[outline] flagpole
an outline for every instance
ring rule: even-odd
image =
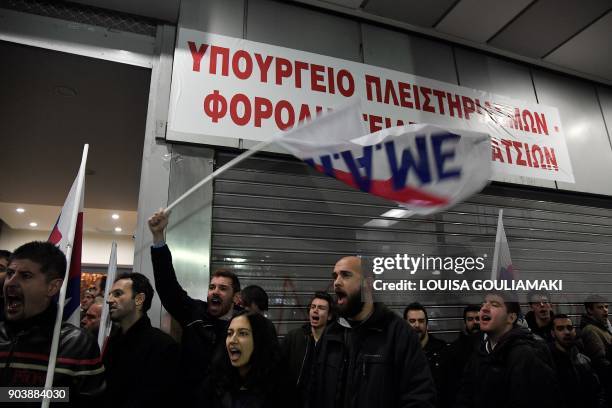
[[[499,211],[497,227],[495,245],[494,250],[493,263],[491,273],[491,280],[497,280],[497,278],[499,267],[499,253],[500,251],[502,238],[501,237],[501,229],[503,213],[503,209],[500,209]]]
[[[219,176],[230,168],[238,164],[259,151],[271,144],[275,142],[275,137],[259,143],[249,150],[244,152],[227,163],[206,177],[190,189],[169,205],[164,211],[167,213],[198,189],[208,182]]]
[[[110,331],[111,321],[109,318],[109,307],[107,303],[108,298],[113,282],[114,282],[117,268],[117,245],[116,241],[112,241],[111,250],[108,268],[107,271],[107,278],[104,293],[104,302],[101,315],[98,337],[98,343],[101,354],[102,354],[105,340]]]
[[[45,385],[45,389],[51,389],[53,382],[58,352],[59,340],[67,288],[75,232],[80,206],[80,202],[82,194],[85,174],[85,169],[87,158],[89,145],[85,144],[83,150],[82,158],[77,179],[77,184],[75,197],[77,201],[74,207],[73,212],[70,216],[70,228],[68,231],[68,244],[65,255],[67,260],[67,264],[63,282],[60,290],[55,324],[49,357],[49,362],[47,370]],[[40,407],[45,408],[49,407],[50,399],[44,398]]]

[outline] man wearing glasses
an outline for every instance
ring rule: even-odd
[[[550,298],[548,294],[544,292],[532,292],[528,294],[528,299],[531,310],[526,314],[525,319],[531,331],[537,336],[548,342],[553,340],[551,336],[552,324],[552,317],[554,313],[550,302]]]
[[[601,388],[600,383],[592,368],[590,359],[579,351],[576,345],[576,331],[571,319],[566,314],[558,314],[553,317],[551,334],[554,341],[548,344],[554,361],[562,393],[567,407],[578,407],[593,408],[605,407],[605,398]]]

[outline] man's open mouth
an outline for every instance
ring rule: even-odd
[[[210,301],[211,304],[216,305],[221,305],[222,301],[221,298],[217,297],[212,297]]]
[[[23,296],[17,295],[18,294],[13,294],[11,295],[7,294],[6,297],[5,301],[7,306],[7,311],[10,313],[15,313],[23,307]]]
[[[318,322],[320,320],[320,316],[316,315],[313,315],[310,317],[312,321]]]
[[[487,315],[482,315],[480,319],[481,323],[484,322],[492,321],[491,320],[491,316]]]
[[[335,293],[337,297],[337,303],[338,305],[342,305],[346,304],[347,300],[347,295],[344,291],[338,290],[336,290]]]

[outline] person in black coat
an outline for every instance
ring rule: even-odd
[[[547,342],[554,341],[551,334],[552,326],[552,318],[554,314],[549,295],[544,292],[533,291],[528,294],[529,305],[531,309],[525,316],[525,320],[531,331],[537,336],[538,336]]]
[[[566,314],[558,314],[553,317],[552,324],[552,336],[555,340],[548,344],[551,352],[565,402],[567,407],[602,408],[606,407],[606,398],[600,382],[591,365],[590,359],[579,351],[577,344],[576,331],[571,319]]]
[[[298,394],[299,402],[295,403],[294,406],[303,406],[308,398],[311,376],[318,344],[327,325],[333,321],[334,317],[334,303],[332,298],[327,292],[316,292],[308,307],[309,322],[300,327],[289,332],[285,337],[281,348],[283,359],[288,365],[290,380],[298,390]]]
[[[154,244],[151,249],[151,254],[156,287],[162,304],[182,328],[180,370],[182,390],[177,397],[182,400],[182,405],[191,405],[191,400],[196,396],[192,394],[207,375],[214,354],[223,349],[229,320],[235,313],[234,302],[238,300],[241,285],[238,278],[231,270],[219,269],[212,273],[207,295],[207,301],[191,298],[179,283],[173,266],[171,253],[164,239],[164,231],[168,224],[168,214],[160,210],[148,219],[148,224],[153,236]]]
[[[340,259],[335,265],[333,274],[339,319],[328,327],[321,338],[316,360],[310,402],[310,407],[325,408],[349,407],[354,408],[383,407],[387,408],[412,407],[433,407],[435,403],[435,389],[427,361],[419,343],[418,336],[401,317],[388,309],[381,303],[373,303],[371,287],[365,274],[372,271],[363,271],[360,258],[352,256]]]
[[[276,408],[287,407],[288,397],[291,393],[292,389],[287,378],[285,365],[281,358],[280,348],[275,332],[267,319],[259,313],[244,311],[233,317],[230,321],[225,340],[225,351],[214,356],[210,372],[199,388],[197,405],[213,408]]]
[[[144,275],[137,273],[119,275],[113,285],[108,298],[110,319],[117,325],[108,340],[103,359],[106,370],[107,393],[106,398],[107,406],[132,408],[171,405],[176,397],[179,354],[178,344],[168,335],[153,327],[146,313],[150,308],[153,295],[153,289],[149,281]]]
[[[545,343],[536,339],[530,331],[517,325],[517,319],[520,312],[520,305],[509,293],[492,293],[487,295],[480,311],[480,326],[486,337],[465,368],[461,389],[454,404],[455,408],[533,408],[557,408],[564,405],[551,358]]]

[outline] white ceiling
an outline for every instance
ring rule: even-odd
[[[297,2],[397,27],[488,51],[607,84],[612,86],[612,53],[609,48],[612,35],[612,0],[403,0],[291,0]],[[178,20],[180,0],[73,0],[77,3],[144,16],[176,24]],[[253,2],[263,0],[244,0]]]
[[[134,234],[150,79],[150,70],[101,60],[0,41],[0,55],[11,64],[0,64],[2,87],[0,94],[0,130],[3,156],[0,162],[0,218],[13,229],[32,229],[27,224],[32,221],[38,222],[38,230],[49,230],[54,224],[78,170],[83,144],[90,143],[85,184],[85,205],[84,230],[108,232],[118,225],[111,224],[110,214],[117,211],[125,221],[121,234],[130,235]],[[17,205],[27,210],[22,217],[15,218]]]

